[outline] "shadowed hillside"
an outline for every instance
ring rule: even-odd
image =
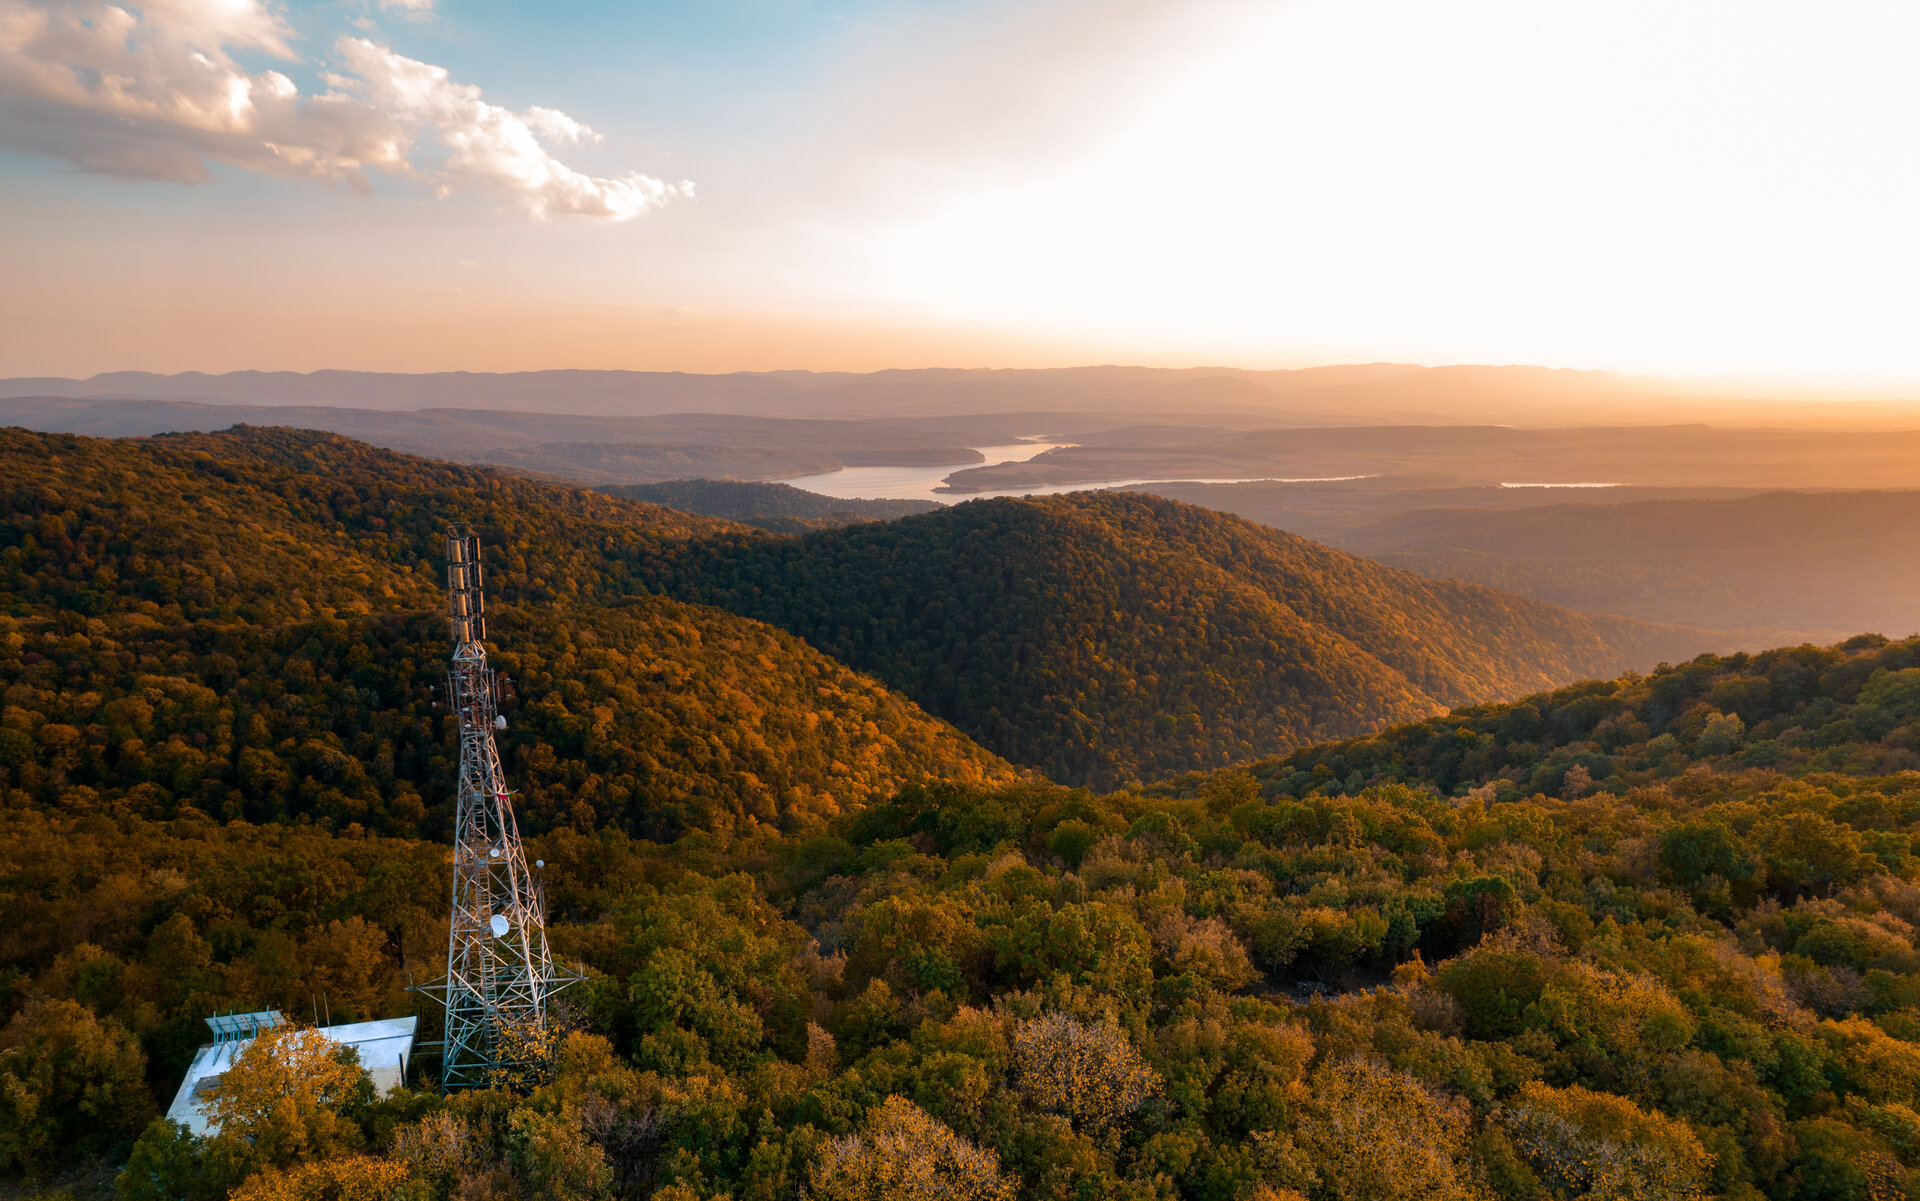
[[[1468,701],[1504,696],[1698,653],[1713,641],[1707,634],[1573,613],[1480,587],[1414,576],[1230,516],[1150,496],[1086,492],[1063,497],[976,502],[883,525],[861,526],[781,542],[723,538],[690,543],[673,579],[677,594],[779,624],[848,664],[879,676],[1005,756],[1064,781],[1109,783],[1216,765],[1317,739],[1354,734]]]
[[[1317,483],[1150,484],[1139,490],[1231,513],[1426,575],[1466,580],[1571,608],[1726,631],[1753,648],[1801,642],[1833,643],[1867,630],[1897,637],[1920,629],[1920,491],[1769,491],[1686,487],[1577,489],[1472,487],[1438,479],[1384,478]]]

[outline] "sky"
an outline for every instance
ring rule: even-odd
[[[1914,394],[1920,373],[1920,8],[1907,1],[1191,0],[679,0],[345,0],[307,5],[263,0],[0,0],[0,376],[234,369],[507,370],[576,367],[703,371],[1121,363],[1265,368],[1362,361],[1531,363],[1675,376],[1805,380]]]

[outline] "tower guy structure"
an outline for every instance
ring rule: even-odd
[[[498,713],[502,685],[486,658],[482,567],[478,538],[465,527],[455,527],[448,535],[448,595],[454,644],[447,697],[459,723],[460,763],[454,830],[451,918],[445,979],[420,990],[439,995],[446,1009],[442,1089],[481,1087],[524,1078],[546,1054],[549,999],[580,976],[553,966],[546,937],[544,895],[527,865],[494,735],[505,723]]]

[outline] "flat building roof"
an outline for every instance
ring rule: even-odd
[[[221,1078],[258,1031],[286,1025],[285,1018],[272,1010],[256,1014],[230,1015],[207,1019],[217,1041],[200,1047],[167,1112],[167,1118],[185,1124],[195,1135],[205,1137],[216,1130],[209,1118],[209,1102],[217,1090]],[[380,1096],[403,1084],[419,1018],[410,1016],[321,1027],[316,1031],[339,1044],[353,1048]]]

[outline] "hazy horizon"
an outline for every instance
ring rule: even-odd
[[[1920,394],[1920,303],[1907,283],[1920,267],[1920,174],[1909,153],[1920,85],[1902,59],[1920,15],[1886,0],[1826,6],[1816,22],[1788,3],[1540,5],[1494,0],[1439,7],[1398,0],[1292,4],[965,0],[646,9],[593,3],[538,15],[461,0],[390,0],[346,6],[214,0],[3,0],[0,25],[0,375],[83,378],[113,370],[872,370],[949,363],[1022,369],[1100,363],[1269,369],[1366,362],[1537,364],[1684,380],[1693,388]]]
[[[1186,360],[1060,360],[1045,362],[894,362],[878,367],[804,366],[741,367],[711,370],[559,364],[499,369],[444,367],[405,370],[329,365],[311,367],[243,366],[215,370],[191,367],[163,371],[144,367],[119,367],[82,374],[34,373],[0,374],[0,386],[10,387],[38,379],[83,384],[116,377],[149,377],[164,381],[187,377],[288,376],[368,375],[418,378],[465,375],[487,377],[549,375],[724,376],[866,376],[919,373],[1061,373],[1095,371],[1213,374],[1281,375],[1347,368],[1398,368],[1406,371],[1489,370],[1547,371],[1567,378],[1581,377],[1615,382],[1627,389],[1678,394],[1703,399],[1751,399],[1814,402],[1920,402],[1920,380],[1784,373],[1762,374],[1648,374],[1608,368],[1534,362],[1307,361],[1272,364]],[[5,395],[27,395],[16,389]]]

